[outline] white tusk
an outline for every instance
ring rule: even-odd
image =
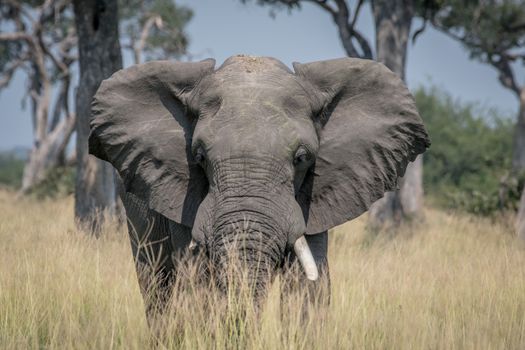
[[[192,238],[190,243],[189,246],[190,251],[194,251],[198,246],[195,240]]]
[[[319,275],[317,267],[311,251],[305,238],[303,234],[303,236],[299,237],[294,244],[294,249],[295,253],[299,260],[306,274],[307,279],[312,281],[316,281],[318,279]]]

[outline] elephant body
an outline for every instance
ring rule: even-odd
[[[195,253],[189,252],[191,240],[191,228],[168,219],[149,208],[147,203],[128,192],[121,191],[119,195],[125,207],[129,236],[141,292],[145,300],[147,317],[153,318],[155,314],[162,313],[164,305],[171,296],[174,280],[177,274],[177,264],[183,263],[194,258]],[[314,235],[306,235],[306,240],[310,248],[320,274],[319,282],[317,282],[313,292],[317,298],[322,298],[326,301],[329,300],[329,271],[327,254],[328,250],[328,233],[327,231]],[[293,251],[288,251],[287,263],[282,266],[283,273],[299,269]]]
[[[125,205],[133,251],[139,271],[149,269],[140,282],[144,292],[154,283],[168,296],[177,261],[194,245],[208,257],[220,287],[225,289],[229,281],[223,273],[231,262],[232,251],[242,257],[257,290],[263,290],[273,274],[291,261],[301,264],[306,278],[315,281],[328,281],[327,246],[329,229],[358,216],[387,191],[394,189],[407,164],[426,149],[430,143],[412,97],[400,79],[381,64],[372,61],[350,58],[294,65],[294,72],[276,59],[263,57],[233,56],[217,69],[213,60],[190,63],[160,61],[134,66],[116,73],[102,84],[95,96],[89,143],[90,153],[113,164],[122,179],[121,197]]]

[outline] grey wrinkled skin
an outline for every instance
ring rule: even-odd
[[[294,65],[294,72],[274,58],[233,56],[217,69],[212,59],[194,63],[163,61],[145,63],[119,71],[101,85],[94,99],[89,145],[90,153],[113,164],[121,176],[124,188],[121,194],[130,224],[130,236],[144,237],[149,222],[156,222],[149,238],[166,257],[152,273],[160,274],[167,291],[177,258],[187,247],[192,237],[207,254],[218,276],[228,266],[227,251],[233,246],[245,258],[257,288],[264,288],[267,282],[264,278],[285,265],[294,241],[304,233],[325,281],[328,280],[327,249],[327,230],[358,216],[386,192],[394,189],[407,164],[431,145],[411,95],[400,79],[380,63],[368,60],[348,58]],[[134,251],[140,269],[147,259],[138,252]],[[147,280],[140,285],[147,288]]]

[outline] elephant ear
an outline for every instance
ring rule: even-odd
[[[404,175],[408,162],[412,161],[431,144],[415,105],[414,99],[400,78],[383,65],[374,61],[351,58],[340,59],[303,64],[294,64],[295,71],[310,94],[314,105],[318,105],[319,113],[313,118],[320,127],[320,146],[314,167],[310,171],[297,197],[307,221],[307,234],[313,234],[324,231],[359,216],[386,192],[396,189],[398,178]]]
[[[186,107],[192,91],[203,77],[213,72],[215,61],[211,59],[194,63],[156,61],[138,65],[119,71],[103,82],[95,95],[92,107],[91,133],[89,139],[89,152],[99,158],[109,162],[115,167],[122,179],[126,190],[146,202],[150,208],[170,219],[191,227],[198,207],[207,192],[207,182],[201,169],[192,161],[190,149],[194,122]]]

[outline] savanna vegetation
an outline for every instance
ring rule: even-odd
[[[434,87],[432,88],[420,88],[414,92],[419,110],[432,139],[432,147],[425,153],[424,172],[425,191],[429,196],[429,202],[443,209],[458,210],[478,215],[495,217],[517,208],[523,186],[523,178],[510,176],[512,157],[512,139],[514,126],[512,118],[499,111],[477,104],[458,101],[444,91]]]
[[[463,45],[470,56],[498,71],[499,83],[520,98],[520,110],[509,114],[475,103],[463,102],[436,87],[422,87],[413,91],[421,115],[432,140],[432,146],[417,163],[425,172],[407,172],[418,179],[413,196],[424,198],[418,188],[424,186],[425,208],[420,201],[416,209],[422,216],[407,216],[393,230],[371,231],[367,215],[331,230],[329,248],[332,297],[328,309],[302,313],[302,296],[281,299],[279,277],[275,280],[265,302],[256,313],[251,300],[221,295],[212,288],[195,284],[195,266],[186,267],[162,326],[152,332],[147,323],[126,229],[113,216],[100,221],[103,228],[94,236],[76,226],[79,218],[94,219],[74,212],[75,182],[77,202],[87,212],[97,212],[105,198],[94,198],[97,186],[82,180],[85,169],[87,146],[81,143],[75,155],[68,143],[74,133],[77,141],[87,139],[91,95],[79,105],[71,90],[89,81],[93,93],[100,82],[122,66],[120,57],[113,68],[106,64],[92,65],[91,75],[80,62],[95,62],[88,57],[95,51],[108,54],[103,46],[112,40],[117,58],[124,52],[137,64],[154,59],[189,59],[187,27],[194,11],[169,0],[98,1],[68,0],[8,0],[0,3],[0,90],[7,89],[17,71],[27,77],[26,96],[32,111],[34,138],[28,158],[9,152],[0,153],[0,349],[146,349],[150,348],[191,349],[225,348],[270,349],[525,349],[525,242],[516,237],[514,221],[522,192],[521,212],[525,222],[524,162],[525,118],[524,86],[520,84],[519,62],[524,62],[525,13],[522,0],[484,1],[450,1],[240,0],[245,4],[269,5],[273,15],[279,8],[294,11],[306,3],[328,12],[347,56],[376,59],[404,78],[408,43],[417,44],[417,38],[430,26]],[[92,31],[82,29],[81,15],[93,11],[97,21],[85,21],[86,27],[99,21],[99,6],[106,4],[118,8],[104,24],[113,28],[113,34],[99,36],[94,46]],[[370,9],[376,32],[368,38],[363,32],[358,17]],[[87,125],[79,133],[75,119]]]
[[[219,303],[214,292],[183,281],[173,300],[166,327],[157,341],[152,340],[146,321],[126,233],[109,223],[100,238],[79,234],[74,224],[72,198],[39,201],[29,198],[15,198],[13,191],[1,190],[0,196],[0,349],[48,348],[89,349],[145,349],[156,343],[169,348],[328,349],[374,348],[391,349],[521,349],[525,347],[525,247],[513,236],[510,228],[479,217],[449,214],[432,209],[426,209],[426,224],[412,227],[406,226],[395,236],[374,236],[367,233],[365,216],[333,230],[329,247],[332,281],[332,302],[326,314],[312,313],[301,320],[298,298],[281,305],[278,289],[279,281],[275,282],[256,323],[253,311],[234,322],[224,314],[225,303]],[[230,307],[237,302],[229,298]]]
[[[0,154],[0,182],[1,186],[8,187],[15,189],[20,188],[22,176],[25,163],[22,159],[17,158],[12,152],[4,152]]]

